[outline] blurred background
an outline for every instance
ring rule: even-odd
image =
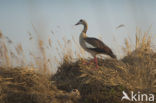
[[[65,54],[72,54],[73,59],[80,57],[90,57],[89,53],[81,53],[85,51],[79,48],[79,35],[82,29],[82,26],[73,26],[81,19],[85,19],[88,24],[88,31],[87,33],[89,37],[96,37],[100,39],[114,51],[118,58],[122,58],[124,55],[123,49],[122,49],[125,42],[125,38],[129,38],[131,44],[135,45],[135,39],[136,29],[140,28],[143,32],[149,30],[151,35],[153,39],[155,38],[156,28],[156,15],[155,10],[156,12],[156,0],[98,0],[100,1],[90,0],[44,0],[0,0],[0,30],[4,37],[3,41],[8,39],[7,46],[7,50],[9,55],[15,51],[14,56],[18,55],[17,47],[23,52],[18,58],[19,61],[25,60],[23,62],[13,63],[17,60],[13,59],[11,64],[14,66],[23,65],[29,65],[31,66],[35,64],[35,61],[39,64],[44,61],[49,63],[48,67],[52,72],[56,72],[58,64],[60,63]],[[155,45],[154,39],[151,46]]]

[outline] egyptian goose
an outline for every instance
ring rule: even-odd
[[[86,21],[81,19],[77,24],[74,25],[77,25],[82,24],[84,26],[83,30],[80,35],[79,38],[79,42],[81,46],[84,50],[88,52],[94,57],[94,61],[96,64],[96,68],[98,68],[98,62],[96,56],[98,54],[103,54],[108,55],[113,58],[117,58],[116,57],[110,48],[106,45],[100,40],[92,37],[87,37],[86,33],[88,28],[88,25]]]

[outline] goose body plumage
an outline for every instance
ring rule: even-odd
[[[96,38],[91,37],[87,37],[86,34],[88,27],[88,26],[87,22],[81,19],[76,25],[82,24],[84,27],[84,28],[79,37],[79,42],[82,48],[88,52],[93,56],[96,58],[96,55],[99,54],[103,54],[108,55],[113,58],[117,58],[116,57],[110,48],[100,40]]]

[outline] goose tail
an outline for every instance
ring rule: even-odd
[[[116,59],[116,55],[112,53],[110,53],[109,56],[115,59]]]

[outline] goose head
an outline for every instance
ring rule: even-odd
[[[82,19],[80,20],[79,21],[79,22],[74,25],[81,25],[79,24],[85,25],[86,23],[86,21]]]

